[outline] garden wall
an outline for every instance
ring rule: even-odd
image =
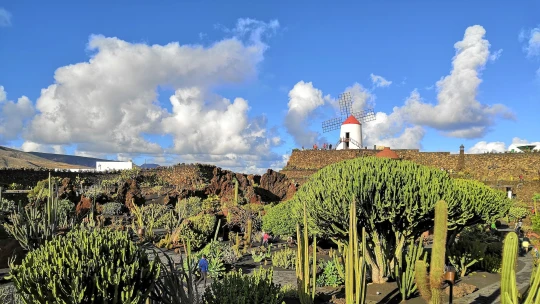
[[[540,193],[540,152],[532,153],[498,153],[476,154],[452,154],[448,152],[421,152],[416,149],[396,149],[395,152],[403,159],[412,161],[423,165],[441,168],[450,172],[453,177],[468,178],[478,180],[495,187],[505,190],[506,185],[511,187],[518,198],[528,202],[534,193]],[[379,151],[371,149],[363,150],[294,150],[287,164],[280,172],[301,184],[310,176],[318,170],[330,164],[344,160],[358,157],[373,156]]]

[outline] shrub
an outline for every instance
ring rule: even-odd
[[[488,272],[493,273],[500,273],[502,264],[502,256],[498,255],[488,254],[483,257],[483,258],[477,265],[477,269]]]
[[[296,232],[296,221],[293,215],[292,209],[292,205],[290,201],[286,201],[269,208],[268,209],[262,220],[263,221],[262,228],[265,231],[270,231],[273,235],[290,236],[294,235]]]
[[[272,283],[273,275],[273,269],[266,270],[261,268],[254,271],[253,275],[243,275],[241,270],[231,272],[226,274],[223,279],[219,281],[215,280],[205,292],[203,296],[203,302],[207,304],[226,304],[249,303],[282,304],[283,294],[280,285]]]
[[[172,236],[175,243],[180,242],[184,239],[189,242],[194,250],[201,248],[208,240],[214,231],[214,229],[216,222],[216,216],[209,214],[202,214],[189,218],[183,221],[181,225],[175,229]]]
[[[531,216],[532,228],[535,232],[536,232],[540,233],[540,215],[536,215],[532,217]]]
[[[124,204],[119,203],[115,202],[111,202],[104,204],[102,207],[102,214],[111,216],[112,215],[119,215],[123,213],[124,209]]]
[[[92,302],[101,303],[144,303],[149,294],[152,290],[159,274],[159,265],[150,261],[144,250],[136,246],[129,238],[127,233],[105,229],[97,229],[90,231],[83,229],[75,229],[66,235],[55,238],[27,255],[20,265],[10,264],[10,276],[18,292],[30,303],[88,303]]]
[[[286,269],[295,269],[296,261],[296,250],[290,249],[291,248],[286,248],[286,249],[274,252],[272,255],[272,265],[278,267]]]
[[[508,216],[510,221],[516,221],[520,219],[524,218],[530,214],[529,208],[528,208],[526,204],[521,203],[515,205],[510,208],[508,212]]]
[[[183,199],[178,202],[175,207],[175,211],[180,217],[181,218],[187,218],[195,216],[199,214],[203,209],[203,203],[201,198],[199,197],[188,197],[190,198]]]
[[[344,281],[342,277],[340,276],[339,272],[338,267],[343,267],[342,265],[336,264],[334,260],[330,260],[325,262],[321,262],[318,266],[324,270],[317,278],[317,286],[326,286],[337,287],[343,285]],[[344,272],[343,268],[341,271]]]

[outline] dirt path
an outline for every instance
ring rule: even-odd
[[[484,287],[477,291],[462,298],[453,301],[457,304],[466,304],[470,303],[479,304],[483,303],[490,304],[500,303],[500,281],[496,282]],[[529,282],[533,266],[533,259],[531,255],[527,255],[523,257],[518,257],[518,271],[516,274],[516,280],[518,283],[518,290],[523,293],[529,285]]]

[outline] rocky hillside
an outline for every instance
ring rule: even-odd
[[[43,168],[54,169],[56,168],[61,169],[82,168],[82,166],[73,165],[60,162],[54,161],[40,157],[36,155],[13,149],[5,147],[0,146],[0,168],[32,168],[36,169]]]
[[[223,203],[234,200],[235,178],[238,182],[239,196],[246,203],[264,203],[281,201],[288,199],[293,196],[296,191],[296,185],[283,174],[274,171],[269,169],[266,173],[261,176],[257,175],[250,175],[224,170],[218,167],[210,165],[194,164],[182,164],[170,167],[147,170],[143,173],[147,178],[152,177],[157,178],[167,183],[172,186],[164,198],[165,203],[174,202],[181,199],[192,196],[196,196],[205,197],[209,195],[218,195]]]

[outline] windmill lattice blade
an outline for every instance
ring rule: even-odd
[[[341,114],[342,115],[347,117],[351,114],[353,101],[352,96],[350,92],[346,92],[339,95],[339,103]]]
[[[356,119],[362,122],[367,122],[376,120],[376,117],[373,108],[366,108],[366,109],[362,111],[354,112],[352,114]]]
[[[323,122],[322,125],[323,132],[327,132],[335,130],[340,128],[341,124],[343,120],[340,118],[334,118]]]

